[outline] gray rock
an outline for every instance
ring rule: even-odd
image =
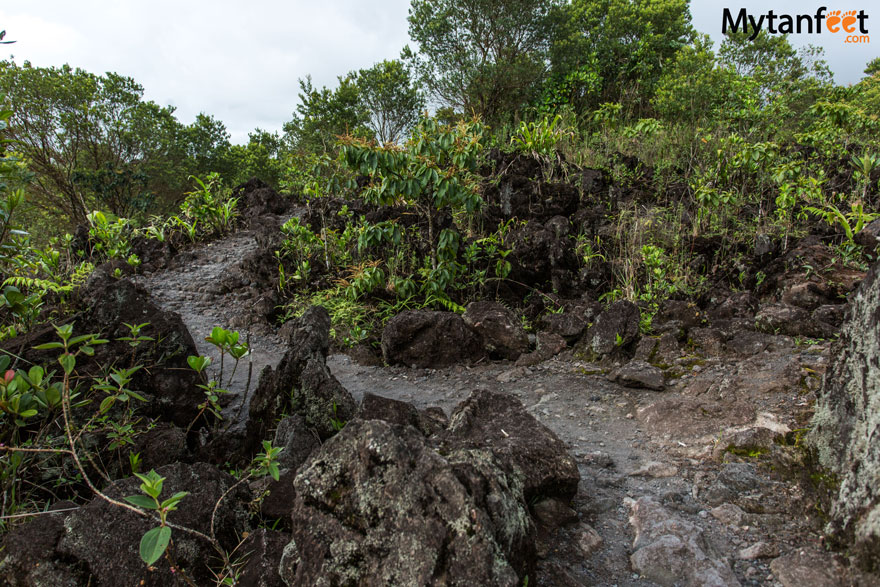
[[[595,322],[588,330],[581,342],[586,352],[596,357],[605,356],[619,347],[623,347],[636,340],[639,336],[639,328],[640,312],[637,306],[627,301],[618,301],[610,306],[598,316]]]
[[[663,372],[658,368],[646,362],[635,360],[614,371],[609,375],[609,379],[627,387],[636,388],[643,388],[658,391],[662,391],[665,387]]]
[[[673,514],[650,498],[644,497],[631,504],[632,512],[629,520],[636,534],[630,559],[633,569],[646,578],[662,586],[736,586],[741,585],[723,557],[712,549],[699,527]]]
[[[258,385],[251,400],[248,419],[246,447],[253,452],[267,435],[270,427],[283,413],[296,413],[302,415],[307,426],[314,429],[322,439],[333,435],[341,424],[351,419],[356,411],[356,405],[351,395],[329,371],[326,365],[326,358],[329,346],[330,317],[323,307],[313,306],[295,320],[289,340],[291,345],[275,370],[268,367],[261,373]]]
[[[486,350],[492,358],[515,360],[529,349],[528,337],[519,319],[510,309],[496,302],[488,301],[477,301],[468,305],[466,311],[462,317],[464,323],[481,337]]]
[[[749,463],[726,463],[715,479],[704,484],[695,482],[694,489],[697,498],[712,506],[717,506],[723,503],[741,501],[747,498],[758,498],[773,485],[770,481],[756,474],[754,466]]]
[[[280,575],[279,568],[285,547],[290,541],[290,534],[270,531],[264,528],[259,528],[248,535],[239,548],[237,552],[248,553],[244,566],[240,569],[239,584],[255,587],[281,587],[285,585]]]
[[[11,585],[37,584],[48,585],[55,584],[36,581],[35,578],[38,574],[44,578],[48,576],[46,569],[55,552],[55,548],[64,531],[64,522],[69,513],[62,511],[58,513],[37,516],[26,524],[15,527],[3,537],[0,553],[0,583]],[[54,505],[53,510],[63,510],[77,507],[73,502],[62,502]],[[71,572],[62,565],[48,573],[59,576]]]
[[[295,479],[297,501],[293,514],[293,530],[298,558],[287,552],[282,560],[282,573],[290,585],[333,585],[346,584],[421,585],[441,582],[448,584],[518,585],[534,566],[534,532],[522,496],[521,476],[513,469],[507,469],[487,451],[458,450],[441,457],[427,446],[424,437],[411,427],[395,427],[381,420],[356,420],[327,442]]]
[[[772,334],[782,334],[790,336],[804,336],[822,338],[831,337],[835,332],[834,328],[824,323],[814,321],[810,319],[810,312],[802,308],[782,303],[764,305],[755,317],[755,325],[758,330]]]
[[[653,321],[659,324],[670,321],[677,321],[681,323],[683,329],[687,331],[693,328],[701,326],[704,322],[706,318],[705,314],[697,305],[692,302],[677,300],[666,300],[661,306]]]
[[[840,339],[834,344],[832,352],[834,356],[817,399],[813,428],[807,439],[817,450],[820,464],[839,481],[830,513],[831,522],[826,530],[853,544],[852,552],[870,569],[880,566],[880,476],[880,453],[877,449],[877,432],[880,428],[880,294],[880,265],[875,264],[851,301],[849,319],[841,330]]]
[[[713,304],[710,308],[709,313],[713,322],[717,320],[744,319],[751,321],[758,309],[759,305],[758,299],[750,292],[734,292],[725,298]]]
[[[443,411],[429,413],[421,412],[409,403],[380,396],[367,392],[364,396],[358,411],[356,417],[365,420],[383,420],[391,424],[402,426],[412,426],[427,437],[444,429],[447,423]]]
[[[773,558],[779,556],[778,548],[774,545],[762,541],[756,543],[749,547],[741,550],[738,553],[738,558],[742,560],[754,560],[764,558]]]
[[[842,587],[847,584],[843,567],[826,553],[811,549],[800,549],[773,560],[769,566],[775,578],[785,587]]]
[[[740,526],[745,518],[746,514],[739,506],[729,503],[724,503],[712,509],[709,514],[723,524],[731,526]]]
[[[320,445],[320,440],[306,424],[304,417],[298,413],[283,419],[278,425],[274,439],[273,446],[283,448],[277,459],[280,468],[296,470],[307,459],[314,449]]]
[[[721,356],[723,351],[724,338],[719,330],[712,328],[695,328],[690,330],[689,336],[691,340],[700,353],[706,356]]]
[[[393,317],[386,325],[383,331],[381,344],[384,361],[389,364],[400,364],[412,367],[439,368],[450,366],[457,363],[470,363],[486,356],[481,339],[474,331],[467,327],[461,317],[451,312],[439,312],[424,310],[407,310]]]
[[[558,335],[568,341],[572,342],[581,336],[588,325],[588,320],[582,315],[575,313],[566,312],[558,314],[548,314],[541,317],[538,324],[541,329],[549,333]]]
[[[814,321],[826,323],[838,329],[843,323],[848,305],[846,304],[836,304],[834,305],[823,305],[818,307],[812,312],[811,317]]]
[[[861,231],[857,234],[854,239],[856,243],[868,248],[868,250],[873,250],[880,242],[880,219],[876,219],[867,225],[863,227]]]
[[[603,542],[602,538],[595,529],[587,524],[581,524],[580,530],[576,535],[576,546],[582,555],[584,559],[588,559],[602,546]]]
[[[580,478],[576,461],[568,452],[563,442],[550,430],[528,413],[517,398],[508,394],[483,390],[477,390],[456,408],[451,416],[448,429],[439,436],[445,450],[464,449],[485,449],[491,451],[497,458],[512,462],[522,473],[526,501],[531,502],[533,498],[557,497],[567,501],[575,495]]]
[[[516,367],[526,367],[536,365],[550,359],[567,348],[566,342],[561,336],[552,333],[540,332],[537,337],[536,349],[530,353],[521,355],[516,362]]]

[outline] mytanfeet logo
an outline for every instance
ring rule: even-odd
[[[863,10],[845,10],[837,9],[829,11],[824,5],[812,14],[779,14],[770,9],[766,14],[752,15],[743,7],[735,15],[730,8],[723,8],[722,23],[722,32],[748,32],[752,41],[765,28],[770,34],[831,34],[840,35],[845,43],[870,43],[868,24],[869,15]]]

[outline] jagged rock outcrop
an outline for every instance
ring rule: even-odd
[[[266,368],[260,375],[258,386],[251,400],[247,429],[247,445],[252,449],[258,446],[260,441],[266,438],[269,428],[285,412],[302,414],[307,426],[313,428],[323,439],[332,436],[343,423],[351,419],[356,410],[356,404],[351,395],[330,372],[326,364],[329,342],[330,316],[322,306],[313,306],[294,322],[289,338],[290,346],[276,369]]]
[[[368,395],[357,418],[321,447],[301,469],[294,482],[295,499],[292,516],[293,539],[280,563],[282,576],[288,585],[381,584],[425,585],[429,584],[520,585],[526,576],[533,578],[536,564],[536,528],[532,513],[546,531],[573,520],[569,504],[580,480],[576,463],[556,436],[531,416],[518,400],[508,394],[476,391],[456,409],[444,430],[442,418],[399,401]]]
[[[282,576],[289,585],[337,585],[342,584],[421,585],[433,584],[518,585],[529,572],[534,559],[534,529],[522,496],[522,476],[497,461],[489,451],[456,451],[442,457],[429,447],[425,438],[413,427],[394,426],[382,420],[356,420],[326,443],[295,480],[296,502],[293,513],[293,535],[297,558],[282,564]]]
[[[483,390],[478,390],[455,408],[447,430],[440,435],[442,446],[445,450],[466,449],[485,449],[490,451],[498,458],[512,462],[523,473],[525,498],[530,501],[537,497],[570,499],[575,495],[580,477],[576,462],[569,454],[564,444],[556,435],[527,412],[519,400],[508,394]]]
[[[810,441],[817,450],[820,464],[837,477],[833,481],[839,483],[831,510],[828,530],[852,545],[852,551],[864,566],[875,570],[880,568],[880,449],[880,326],[880,265],[875,264],[853,298],[848,319],[841,330],[840,337],[834,348],[836,352],[818,396]]]

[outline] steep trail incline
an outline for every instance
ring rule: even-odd
[[[533,367],[516,367],[507,361],[438,370],[359,366],[342,354],[328,359],[330,370],[358,400],[367,392],[411,402],[420,408],[440,405],[447,413],[477,388],[514,393],[538,420],[556,432],[577,458],[582,479],[573,512],[546,513],[573,519],[553,536],[544,538],[539,548],[543,557],[536,585],[847,585],[849,572],[822,549],[817,523],[803,514],[812,504],[792,478],[773,475],[765,457],[776,455],[780,437],[801,427],[829,355],[828,345],[796,346],[791,338],[750,332],[714,352],[684,357],[675,362],[682,375],[660,392],[625,387],[607,379],[607,367],[578,360],[569,352]],[[220,365],[217,351],[204,339],[216,325],[247,332],[241,320],[260,295],[236,267],[257,247],[253,232],[244,230],[177,255],[167,269],[138,278],[162,308],[179,312],[201,351]],[[251,393],[264,366],[277,364],[286,349],[284,340],[267,324],[250,327],[251,364],[240,365],[230,386],[230,400],[223,413],[235,428],[245,421],[249,372]],[[730,443],[755,447],[738,456],[722,451]]]
[[[266,366],[275,366],[284,354],[285,349],[282,339],[263,323],[252,329],[240,322],[248,307],[259,301],[259,295],[236,268],[257,246],[253,232],[244,230],[181,253],[175,256],[167,269],[136,278],[151,294],[156,303],[163,309],[178,313],[194,339],[200,354],[212,358],[212,365],[209,369],[213,377],[219,377],[220,355],[216,347],[205,340],[215,326],[240,331],[242,343],[248,339],[252,353],[241,361],[230,380],[233,365],[227,356],[224,362],[223,387],[230,392],[220,400],[225,407],[222,413],[233,429],[240,430],[246,419],[250,395],[256,386],[260,371]]]

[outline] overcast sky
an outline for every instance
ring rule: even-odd
[[[179,120],[189,124],[200,111],[214,115],[226,124],[235,142],[247,141],[247,133],[257,127],[276,132],[290,118],[297,102],[298,80],[310,73],[316,86],[335,84],[338,75],[398,56],[401,48],[409,42],[406,22],[409,0],[321,0],[317,1],[289,0],[153,0],[149,3],[131,0],[26,0],[0,8],[0,26],[16,44],[2,47],[3,55],[13,54],[19,63],[26,59],[38,66],[59,66],[65,63],[96,73],[112,71],[132,77],[146,89],[146,97],[160,104],[176,106]],[[720,37],[722,8],[746,8],[758,14],[772,8],[776,13],[811,13],[825,4],[786,0],[737,0],[736,4],[714,0],[692,0],[691,7],[696,29]],[[822,46],[838,83],[854,83],[859,80],[866,63],[880,52],[870,50],[871,45],[844,45],[841,35],[803,35],[791,37],[794,45],[810,42]],[[873,46],[880,44],[880,8],[873,12],[874,0],[860,4],[869,13],[868,29],[877,36]]]

